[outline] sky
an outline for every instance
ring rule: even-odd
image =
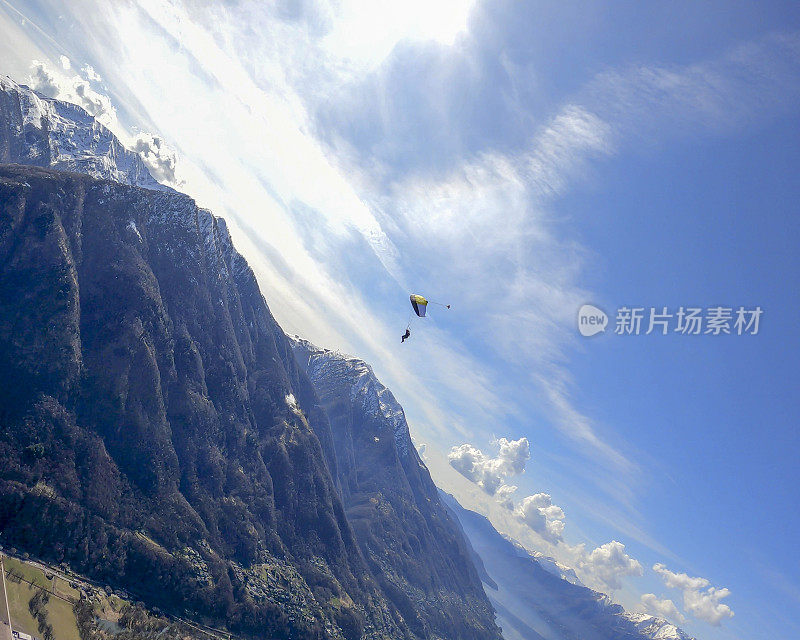
[[[662,614],[702,640],[800,637],[799,466],[797,375],[800,270],[797,167],[800,156],[800,10],[793,2],[607,2],[284,0],[273,2],[201,2],[0,0],[0,72],[50,95],[80,103],[145,158],[154,174],[228,220],[237,246],[255,271],[271,310],[286,332],[364,358],[404,406],[416,444],[438,484],[526,546],[575,568],[582,580],[633,610]],[[758,331],[687,334],[675,330],[679,308],[761,310]],[[453,307],[431,306],[430,317],[411,323],[412,338],[401,345],[412,291]],[[578,333],[578,310],[589,303],[608,314],[607,330],[587,338]],[[643,309],[641,334],[616,334],[617,316],[622,307]],[[668,333],[646,332],[651,309],[670,314]]]

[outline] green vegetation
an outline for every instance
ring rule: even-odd
[[[37,589],[28,604],[28,609],[32,616],[36,619],[38,631],[44,640],[54,640],[54,632],[53,627],[48,621],[48,613],[47,608],[50,598],[49,592],[43,589]]]

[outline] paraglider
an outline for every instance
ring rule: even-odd
[[[450,304],[445,305],[427,300],[424,296],[417,294],[410,294],[410,300],[413,310],[417,317],[423,318],[427,317],[427,308],[429,304],[432,304],[450,309]],[[411,315],[407,326],[405,332],[401,337],[401,343],[403,343],[411,336],[410,328],[413,315]]]
[[[427,308],[428,301],[423,296],[416,294],[410,294],[410,300],[414,311],[418,317],[425,317]]]

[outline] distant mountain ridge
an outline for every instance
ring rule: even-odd
[[[537,552],[532,552],[525,548],[521,543],[506,535],[500,534],[507,540],[512,543],[518,555],[522,558],[533,558],[542,568],[556,576],[573,584],[584,586],[573,569],[565,566],[557,561],[553,558]]]
[[[454,497],[440,490],[442,500],[458,520],[476,552],[482,559],[492,583],[487,585],[487,593],[498,615],[498,623],[502,629],[505,640],[695,640],[678,627],[661,618],[639,613],[628,613],[619,605],[614,603],[604,594],[593,591],[572,579],[574,572],[558,565],[550,558],[536,556],[527,552],[522,546],[498,532],[485,517],[462,507]]]

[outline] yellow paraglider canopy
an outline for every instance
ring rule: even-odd
[[[410,297],[411,304],[417,316],[421,317],[425,317],[427,308],[428,300],[422,296],[417,294],[411,294]]]

